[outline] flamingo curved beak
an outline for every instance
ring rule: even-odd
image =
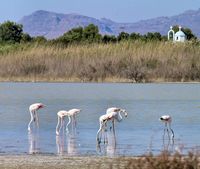
[[[129,116],[128,115],[127,111],[126,113],[125,111],[125,117]]]

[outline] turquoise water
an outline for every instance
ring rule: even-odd
[[[105,155],[109,156],[122,155],[142,155],[149,152],[156,154],[161,152],[162,150],[167,149],[172,152],[179,151],[183,153],[194,149],[198,149],[200,145],[200,137],[199,133],[200,127],[200,84],[144,84],[104,83],[105,84],[97,83],[0,83],[0,154],[33,154],[31,153],[70,155]],[[121,123],[116,123],[116,139],[108,129],[108,146],[102,143],[100,147],[96,147],[96,133],[99,127],[99,123],[98,119],[100,115],[105,114],[106,108],[115,106],[126,109],[129,114]],[[77,130],[76,134],[71,133],[67,134],[65,132],[56,138],[55,129],[57,122],[57,112],[62,109],[67,110],[72,108],[79,108],[82,110],[77,119]],[[30,120],[29,105],[36,102],[41,102],[48,106],[43,109],[39,110],[39,120],[40,128],[30,134],[27,130],[27,125]],[[173,117],[172,126],[175,133],[174,143],[166,138],[163,141],[163,124],[157,119],[164,114],[169,114]]]

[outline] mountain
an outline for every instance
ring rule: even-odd
[[[166,35],[171,25],[180,25],[183,27],[187,27],[191,29],[196,36],[200,37],[200,9],[196,10],[190,10],[178,15],[169,17],[160,17],[141,21],[133,23],[118,23],[106,18],[97,19],[90,17],[77,14],[63,14],[51,12],[40,10],[35,12],[30,15],[24,17],[17,23],[23,24],[24,32],[28,33],[32,36],[44,36],[50,39],[55,38],[62,35],[62,34],[75,27],[81,26],[84,27],[91,23],[92,23],[98,26],[101,34],[110,34],[117,35],[123,31],[129,33],[135,32],[139,33],[144,34],[148,32],[159,32],[163,35]]]

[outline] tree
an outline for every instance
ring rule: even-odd
[[[158,32],[153,32],[155,33],[148,32],[146,35],[146,39],[151,41],[154,40],[159,40],[159,42],[162,38],[161,34]]]
[[[113,35],[104,35],[102,38],[102,42],[105,43],[116,42],[117,40],[117,38]]]
[[[64,35],[59,38],[59,40],[63,43],[67,43],[65,44],[69,43],[72,43],[77,42],[75,43],[82,41],[83,35],[83,28],[81,27],[76,27],[78,28],[74,28],[67,32],[63,34]]]
[[[0,25],[0,42],[16,43],[19,43],[21,41],[23,29],[22,30],[23,26],[21,24],[17,24],[13,22],[9,21],[7,21]]]
[[[124,40],[128,40],[129,36],[129,34],[125,32],[121,32],[118,36],[118,38],[117,36],[118,41]]]
[[[101,34],[100,36],[98,26],[95,26],[94,24],[90,24],[84,28],[83,33],[83,40],[89,42],[99,42],[101,39]]]
[[[192,29],[186,28],[183,29],[183,30],[186,35],[188,40],[197,39],[197,38],[193,33],[191,30]]]
[[[138,33],[134,33],[134,32],[130,34],[129,38],[132,40],[137,40],[141,38],[141,35]]]
[[[23,33],[22,36],[22,37],[20,41],[20,42],[24,43],[32,41],[33,38],[28,34],[27,33]]]

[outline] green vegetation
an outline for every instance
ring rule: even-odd
[[[116,37],[112,35],[100,35],[98,29],[95,25],[91,24],[84,28],[80,27],[70,30],[57,39],[49,40],[41,36],[37,37],[32,37],[22,32],[22,26],[12,22],[7,22],[0,25],[0,81],[68,81],[101,82],[105,81],[130,82],[160,82],[172,81],[176,82],[189,81],[200,81],[200,48],[199,41],[195,38],[191,38],[191,41],[184,43],[174,43],[166,41],[166,37],[159,34],[161,33],[149,33],[142,35],[135,33],[130,34],[122,32]],[[10,30],[15,30],[14,33]]]

